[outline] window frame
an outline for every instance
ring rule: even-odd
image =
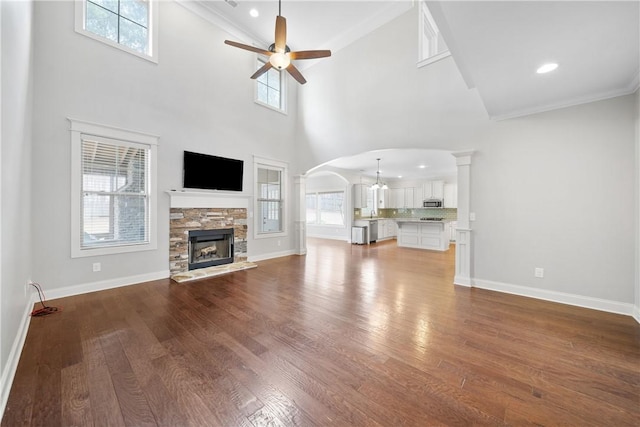
[[[316,218],[316,222],[307,222],[305,214],[305,221],[308,226],[328,227],[335,228],[346,228],[346,222],[347,217],[346,210],[346,190],[325,190],[323,191],[317,191],[307,192],[305,195],[305,206],[306,204],[306,196],[313,195],[315,196],[316,204],[315,202]],[[322,218],[321,212],[320,195],[325,194],[338,194],[338,193],[342,194],[343,198],[342,211],[343,220],[343,224],[325,224],[317,221]]]
[[[158,60],[158,8],[159,0],[145,0],[149,3],[148,28],[148,45],[146,53],[142,53],[121,44],[108,39],[90,31],[85,28],[87,0],[74,0],[75,6],[75,31],[80,34],[115,48],[157,64]]]
[[[71,147],[71,258],[77,258],[154,250],[157,249],[157,151],[159,137],[155,135],[82,121],[69,118],[70,123]],[[111,244],[107,246],[83,247],[81,242],[83,229],[82,208],[83,201],[82,194],[83,185],[82,154],[82,143],[85,138],[95,140],[108,140],[128,145],[142,146],[148,150],[149,160],[147,183],[148,183],[148,242],[144,243]]]
[[[254,155],[254,239],[281,237],[288,236],[287,217],[288,183],[288,167],[287,163],[258,157]],[[276,170],[280,172],[281,185],[280,200],[280,211],[282,216],[281,220],[282,228],[280,231],[267,232],[261,231],[260,201],[265,201],[260,198],[260,191],[258,179],[258,169]]]
[[[441,60],[452,55],[448,48],[439,52],[437,40],[438,37],[441,33],[437,27],[425,0],[419,2],[419,35],[418,33],[419,43],[418,60],[417,67],[419,68]],[[428,50],[434,50],[437,52],[425,57],[425,52]],[[428,33],[430,37],[426,37]]]
[[[287,86],[288,82],[286,72],[274,70],[279,73],[280,83],[280,108],[271,105],[267,103],[260,100],[258,96],[258,88],[261,83],[256,79],[254,87],[254,102],[259,105],[265,107],[282,114],[287,115]],[[268,62],[268,58],[261,55],[257,55],[256,58],[257,67],[256,70],[258,69]]]

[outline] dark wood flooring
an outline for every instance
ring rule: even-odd
[[[148,426],[361,426],[515,425],[640,426],[640,325],[628,317],[488,291],[452,286],[454,249],[444,253],[398,248],[393,241],[366,246],[354,246],[341,242],[309,239],[309,254],[259,262],[259,268],[181,285],[163,280],[57,300],[49,303],[65,308],[62,313],[32,320],[1,426]]]

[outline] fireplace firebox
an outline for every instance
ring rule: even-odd
[[[188,269],[191,270],[224,264],[233,263],[234,259],[234,228],[227,228],[225,229],[195,230],[189,231],[188,260]]]

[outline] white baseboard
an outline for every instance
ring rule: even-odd
[[[640,307],[636,306],[634,306],[633,309],[633,315],[632,315],[636,321],[640,324]]]
[[[348,241],[348,239],[344,236],[327,235],[315,234],[311,234],[307,233],[307,237],[314,238],[324,239],[335,240],[344,241]]]
[[[48,300],[72,296],[92,292],[127,286],[144,282],[169,278],[170,274],[169,270],[162,271],[118,278],[70,286],[57,289],[47,290],[47,298]]]
[[[276,258],[288,256],[292,255],[296,255],[296,254],[295,250],[286,250],[288,251],[275,252],[253,256],[248,257],[248,261],[253,262],[266,260]]]
[[[4,413],[13,381],[21,354],[26,338],[31,318],[30,314],[33,310],[34,298],[34,294],[31,294],[26,305],[20,324],[5,365],[3,367],[0,379],[0,419]]]
[[[456,275],[454,278],[454,284],[457,285],[461,286],[470,287],[472,286],[471,280],[469,277],[465,277],[459,276]]]
[[[632,316],[639,318],[634,315],[635,307],[631,304],[591,297],[548,290],[534,288],[473,278],[472,281],[472,286],[484,289],[507,293],[576,306],[602,311]]]

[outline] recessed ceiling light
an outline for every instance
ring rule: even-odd
[[[426,165],[419,165],[419,168],[422,169],[426,168]]]
[[[401,177],[402,179],[402,175],[398,175],[399,180]]]
[[[255,18],[259,16],[259,13],[257,9],[253,8],[249,11],[250,16],[254,17]]]
[[[539,67],[536,72],[539,74],[542,74],[550,72],[554,70],[558,67],[558,64],[556,63],[548,63]]]

